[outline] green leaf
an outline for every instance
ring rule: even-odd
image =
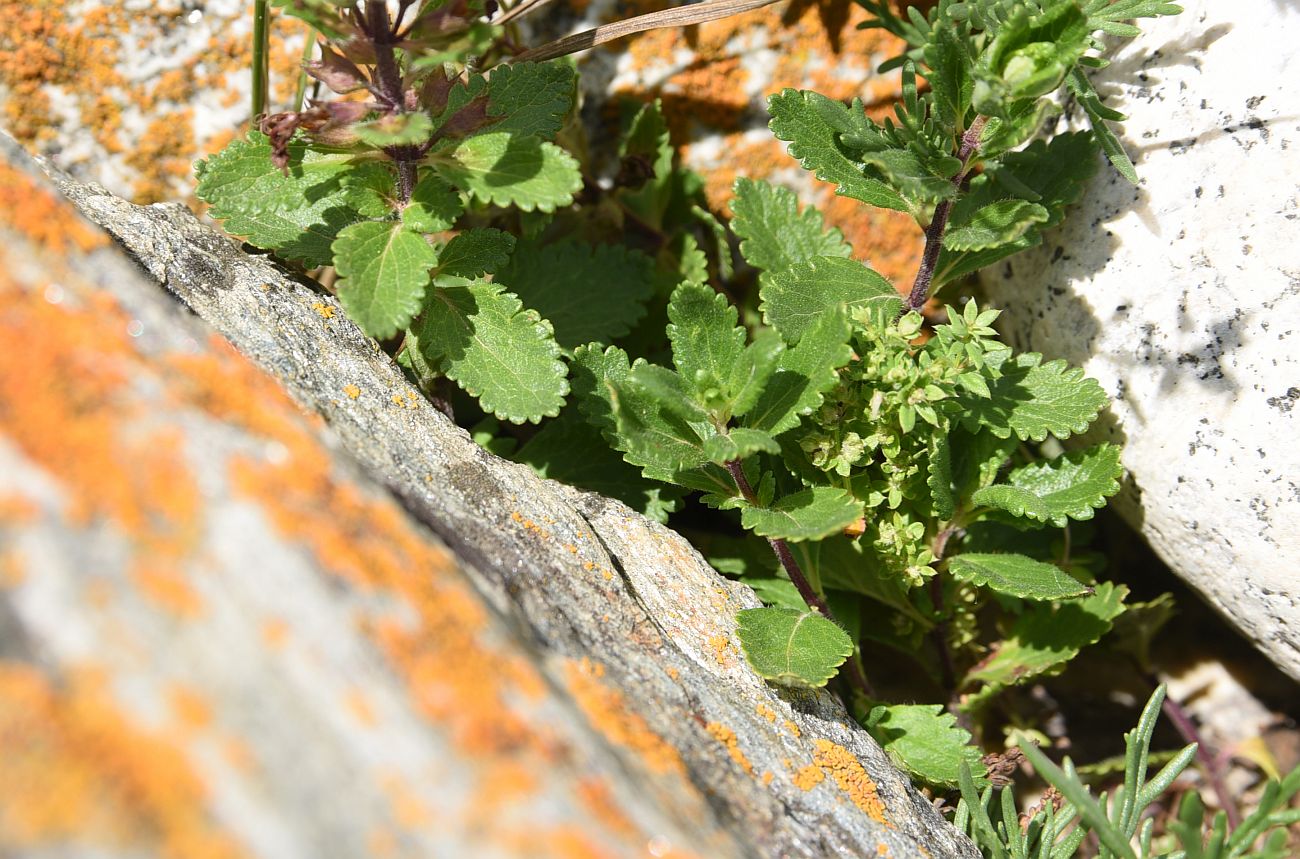
[[[558,415],[568,389],[566,371],[549,325],[533,311],[524,309],[518,299],[498,284],[474,280],[463,285],[440,284],[427,296],[418,331],[419,345],[427,360],[479,401],[484,410],[513,423],[538,422],[542,417]]]
[[[1007,475],[1008,484],[985,487],[975,492],[971,499],[974,503],[1003,510],[1015,516],[1050,522],[1057,527],[1064,527],[1068,519],[1087,520],[1092,518],[1095,510],[1105,506],[1106,499],[1120,490],[1118,480],[1123,472],[1118,445],[1104,444],[1086,450],[1069,453],[1050,461],[1031,464],[1014,470]]]
[[[443,180],[431,171],[425,171],[413,191],[410,202],[403,208],[401,217],[404,223],[413,231],[427,233],[441,232],[451,229],[464,210],[459,194]]]
[[[1082,70],[1075,68],[1067,79],[1070,90],[1089,118],[1091,128],[1106,157],[1119,173],[1134,186],[1138,185],[1139,179],[1133,164],[1115,133],[1107,124],[1107,120],[1122,119],[1123,117],[1108,109],[1102,104],[1100,96]]]
[[[487,116],[502,119],[490,127],[491,132],[508,132],[522,136],[535,136],[551,141],[562,127],[575,99],[577,78],[575,69],[566,62],[534,63],[503,64],[494,68],[488,81],[488,95]]]
[[[1112,621],[1124,611],[1123,600],[1128,591],[1124,586],[1108,582],[1099,584],[1093,594],[1082,599],[1030,606],[1013,624],[1007,638],[995,646],[991,654],[968,673],[962,684],[966,688],[982,683],[985,687],[963,701],[963,709],[973,709],[1004,687],[1024,682],[1060,667],[1075,657],[1082,648],[1094,643],[1110,629]]]
[[[824,316],[828,309],[841,305],[853,310],[867,311],[873,319],[882,324],[896,315],[902,306],[902,299],[890,283],[881,275],[857,261],[839,257],[818,257],[771,274],[761,288],[761,310],[766,322],[776,328],[788,343],[797,343],[809,326]]]
[[[949,558],[949,572],[958,580],[986,587],[999,593],[1035,600],[1052,600],[1066,598],[1088,593],[1090,589],[1056,566],[1016,554],[984,554],[966,553]]]
[[[847,106],[814,92],[787,89],[769,97],[770,129],[777,138],[790,143],[789,152],[806,169],[813,171],[818,178],[835,184],[837,195],[850,197],[880,208],[908,211],[908,205],[897,192],[879,179],[868,177],[859,163],[853,161],[845,154],[838,140],[838,135],[855,129],[855,119]]]
[[[988,116],[1005,116],[1010,105],[1021,99],[1031,99],[1046,95],[1055,90],[1091,44],[1087,18],[1074,2],[1053,2],[1038,11],[1027,5],[1018,7],[998,30],[976,69],[976,81],[971,99],[976,110]]]
[[[701,397],[719,398],[723,393],[724,381],[729,379],[745,348],[745,330],[737,326],[738,313],[725,296],[704,285],[684,282],[675,289],[668,306],[669,324],[666,329],[672,348],[674,362],[686,384]]]
[[[954,715],[945,711],[942,704],[920,704],[916,705],[879,705],[871,710],[863,725],[889,755],[893,762],[919,780],[938,787],[954,788],[958,784],[961,762],[965,761],[975,778],[983,779],[987,772],[979,749],[970,744],[970,733],[958,726]]]
[[[505,132],[494,131],[477,135],[462,141],[455,147],[436,156],[433,162],[434,169],[450,183],[483,202],[500,206],[513,205],[525,211],[553,211],[556,207],[569,205],[583,184],[577,161],[565,151],[554,144]]]
[[[422,112],[416,113],[390,114],[373,120],[354,123],[349,127],[362,142],[377,148],[397,146],[417,146],[428,141],[433,131],[433,121],[429,115]]]
[[[944,237],[943,246],[952,251],[976,251],[1001,246],[1018,240],[1038,224],[1045,223],[1049,218],[1049,212],[1043,206],[1021,200],[1010,199],[991,204],[978,210],[963,224],[950,230]]]
[[[992,397],[963,399],[963,423],[974,432],[981,426],[1002,438],[1013,433],[1022,440],[1042,441],[1049,433],[1062,440],[1087,429],[1108,401],[1097,381],[1086,377],[1081,369],[1068,367],[1063,359],[1041,364],[1041,354],[1021,352],[1002,366],[1003,375],[991,385]]]
[[[654,291],[654,265],[652,260],[640,252],[618,245],[590,245],[574,239],[565,239],[548,246],[532,242],[521,243],[507,266],[498,273],[496,279],[507,284],[529,306],[535,309],[555,326],[556,339],[564,347],[570,349],[592,341],[607,342],[628,333],[645,312],[645,305]]]
[[[710,416],[695,400],[692,390],[680,374],[660,366],[639,361],[630,368],[629,381],[657,403],[659,407],[689,422],[707,422]]]
[[[986,431],[974,433],[962,428],[955,428],[952,432],[951,442],[953,479],[958,497],[966,497],[976,490],[992,484],[1002,468],[1009,460],[1019,443],[1014,437],[1003,438]]]
[[[1090,31],[1100,30],[1108,34],[1127,38],[1139,35],[1141,31],[1137,27],[1123,22],[1139,18],[1149,18],[1179,14],[1183,11],[1182,7],[1164,0],[1092,0],[1084,5],[1084,10],[1088,17],[1088,26]]]
[[[954,131],[960,128],[969,109],[973,84],[971,73],[973,62],[967,42],[960,37],[957,29],[949,26],[937,26],[930,31],[930,40],[924,48],[924,59],[930,70],[926,75],[934,98],[934,105],[940,121],[946,129]]]
[[[597,429],[570,407],[555,420],[545,422],[538,433],[526,442],[512,457],[531,466],[542,476],[621,501],[633,509],[661,523],[666,521],[668,514],[680,508],[683,492],[677,488],[645,479],[637,469],[629,464],[602,439]]]
[[[796,611],[802,613],[808,611],[807,606],[798,590],[790,580],[785,578],[747,578],[743,580],[767,606]],[[770,547],[764,545],[763,549],[771,555]]]
[[[1083,822],[1098,838],[1110,854],[1121,859],[1137,859],[1130,844],[1125,840],[1087,789],[1077,777],[1070,777],[1046,757],[1038,747],[1026,738],[1022,738],[1018,744],[1025,756],[1044,779],[1053,785],[1078,813]]]
[[[470,279],[495,272],[508,263],[515,244],[515,237],[495,228],[477,228],[464,231],[452,238],[438,255],[438,271],[440,275]]]
[[[927,485],[930,491],[931,503],[934,514],[939,520],[948,520],[953,517],[956,507],[956,498],[953,492],[952,449],[947,432],[935,432],[931,443],[927,469]]]
[[[743,425],[764,431],[775,436],[798,425],[800,418],[820,406],[825,392],[838,381],[837,369],[847,364],[851,359],[852,351],[848,343],[850,332],[848,321],[842,312],[827,312],[807,329],[797,345],[787,350],[779,357],[775,373],[771,376],[753,408],[746,411]]]
[[[911,203],[908,212],[919,211],[920,205],[949,199],[956,195],[956,189],[951,180],[951,175],[936,174],[914,151],[902,148],[886,148],[888,149],[862,151],[859,157],[864,163],[875,167],[898,192]]]
[[[826,684],[853,652],[854,644],[847,634],[833,622],[814,612],[787,608],[756,608],[738,612],[738,634],[748,662],[758,674],[768,680],[795,687],[818,688]]]
[[[709,438],[704,445],[704,450],[713,464],[724,465],[730,461],[739,461],[760,452],[764,452],[776,455],[780,453],[780,446],[773,437],[760,431],[746,428],[734,428],[725,433]]]
[[[770,329],[762,329],[745,349],[733,366],[725,387],[731,399],[731,415],[735,417],[742,416],[755,406],[777,368],[786,347],[778,333]]]
[[[437,254],[424,238],[397,221],[365,221],[348,226],[340,231],[332,246],[334,261],[340,279],[338,286],[340,300],[352,319],[367,333],[379,339],[391,337],[406,326],[418,311],[429,281],[429,270],[437,261]]]
[[[332,244],[342,227],[364,220],[384,217],[391,212],[392,174],[387,166],[376,162],[354,162],[349,154],[319,152],[301,143],[290,143],[287,176],[272,164],[270,146],[265,136],[253,132],[247,140],[235,140],[219,153],[197,163],[197,196],[210,205],[209,215],[224,222],[225,229],[257,247],[273,250],[286,259],[300,261],[309,268],[332,264]]]
[[[679,187],[678,173],[674,169],[675,150],[671,144],[668,128],[662,114],[660,102],[656,100],[644,105],[632,120],[626,135],[620,145],[620,159],[642,166],[652,173],[639,188],[620,188],[617,193],[624,204],[655,229],[662,229],[665,212],[673,200],[675,188]]]
[[[745,178],[738,178],[734,185],[735,196],[730,204],[733,214],[731,229],[741,238],[740,251],[748,263],[766,272],[781,271],[822,256],[850,257],[851,249],[838,229],[824,227],[822,213],[810,206],[800,213],[796,195],[788,189]]]
[[[841,532],[862,515],[862,503],[845,490],[826,486],[816,486],[784,497],[767,507],[747,507],[742,510],[742,525],[761,537],[785,539],[791,541],[816,540]]]

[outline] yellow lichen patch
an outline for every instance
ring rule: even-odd
[[[651,773],[686,775],[685,766],[677,750],[651,729],[642,717],[629,709],[622,693],[602,682],[604,666],[585,658],[581,660],[571,660],[566,664],[565,673],[570,692],[593,726],[615,745],[632,750]]]
[[[889,826],[893,825],[886,819],[884,806],[879,797],[875,783],[868,775],[859,760],[847,749],[828,740],[819,738],[814,741],[814,763],[833,779],[838,786],[860,810],[877,822]]]
[[[167,696],[169,705],[176,722],[184,733],[198,732],[207,728],[213,723],[213,714],[210,704],[200,692],[186,686],[175,686],[169,690]]]
[[[890,850],[887,844],[883,842],[879,842],[876,847],[876,851],[879,856],[884,857],[890,855]]]
[[[791,720],[785,720],[785,728],[793,737],[798,738],[802,735],[798,724]]]
[[[777,716],[776,711],[761,702],[756,705],[756,711],[758,715],[764,718],[768,721],[774,723]]]
[[[810,790],[819,784],[824,780],[825,776],[820,767],[814,764],[809,765],[801,768],[795,773],[793,780],[796,786],[802,790],[806,791]]]
[[[138,591],[157,606],[166,610],[178,618],[191,619],[198,617],[203,612],[203,601],[197,592],[187,580],[183,572],[174,568],[157,566],[150,564],[141,564],[131,571],[131,581]]]
[[[718,722],[711,722],[706,725],[706,730],[725,747],[733,760],[749,775],[754,775],[754,770],[751,763],[740,748],[737,738],[733,730]]]
[[[103,233],[86,223],[70,205],[45,188],[40,186],[22,171],[0,161],[0,225],[14,230],[35,243],[59,255],[72,250],[87,251],[106,244],[107,238]]]
[[[335,315],[335,308],[322,302],[317,302],[312,305],[312,309],[323,319],[332,319]]]
[[[348,384],[343,389],[344,393],[351,399],[355,400],[361,395],[361,389],[357,386],[353,384]]]
[[[0,661],[0,823],[0,843],[20,850],[42,844],[101,845],[173,859],[233,859],[245,855],[238,844],[207,816],[207,790],[176,745],[167,738],[144,730],[118,709],[104,682],[93,674],[74,674],[56,686],[37,670],[22,664]]]
[[[729,653],[730,645],[730,640],[728,636],[722,633],[709,637],[708,642],[713,651],[714,658],[717,663],[724,666],[729,665],[732,660]]]
[[[774,774],[770,771],[764,771],[761,777],[761,781],[764,786],[769,786],[772,782],[774,778]]]

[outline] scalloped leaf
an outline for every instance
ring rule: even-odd
[[[566,62],[531,63],[503,64],[494,68],[488,81],[488,96],[487,115],[492,118],[501,117],[500,121],[489,128],[494,132],[505,131],[521,135],[532,135],[551,141],[562,127],[574,101],[577,83],[576,70]]]
[[[543,246],[530,242],[520,243],[507,266],[498,273],[496,279],[507,284],[529,306],[537,310],[554,325],[558,343],[569,349],[594,341],[605,342],[627,334],[644,315],[646,303],[654,292],[654,261],[640,252],[617,245],[590,245],[570,238],[552,244]]]
[[[761,430],[775,436],[798,425],[801,418],[821,405],[824,392],[833,386],[839,378],[836,371],[851,361],[852,351],[848,343],[851,329],[843,311],[826,313],[807,329],[797,345],[780,355],[775,373],[771,376],[753,408],[746,411],[743,421],[745,426]]]
[[[1008,199],[989,204],[977,210],[964,223],[949,230],[943,241],[943,248],[953,251],[981,251],[1016,242],[1037,225],[1046,223],[1050,217],[1047,209],[1040,205],[1022,200]]]
[[[880,180],[866,176],[861,166],[846,155],[837,140],[837,135],[857,128],[849,106],[813,92],[787,89],[769,97],[770,129],[777,138],[789,143],[789,152],[805,169],[813,171],[818,178],[836,185],[836,193],[882,208],[909,211],[908,204],[896,191]]]
[[[571,203],[574,195],[583,185],[577,160],[555,144],[506,132],[491,131],[462,140],[453,148],[436,156],[433,162],[434,169],[450,183],[483,202],[502,206],[513,205],[525,211],[539,210],[548,212]]]
[[[779,271],[821,256],[850,257],[851,249],[838,229],[824,227],[822,214],[815,208],[807,207],[800,213],[797,196],[791,190],[762,181],[739,177],[734,184],[735,196],[730,204],[733,214],[731,225],[733,231],[741,238],[740,251],[748,263],[766,272]]]
[[[1000,509],[1016,516],[1050,523],[1057,527],[1064,527],[1068,519],[1083,521],[1093,518],[1095,510],[1105,506],[1106,499],[1119,491],[1123,467],[1120,462],[1120,447],[1110,444],[1102,444],[1085,450],[1068,453],[1050,461],[1035,463],[1013,470],[1007,476],[1007,483],[985,487],[975,492],[972,497],[973,503]]]
[[[958,580],[986,587],[999,593],[1034,600],[1054,600],[1078,596],[1089,592],[1090,588],[1053,564],[1045,563],[1023,555],[1013,554],[966,553],[949,558],[947,571]]]
[[[713,464],[724,465],[730,461],[739,461],[756,453],[764,452],[776,455],[780,453],[780,446],[774,438],[767,433],[742,427],[729,430],[726,434],[722,434],[709,438],[704,445],[705,452]]]
[[[843,305],[851,311],[866,308],[873,318],[882,322],[896,315],[902,306],[902,299],[887,279],[858,261],[839,257],[819,257],[768,275],[760,290],[761,301],[760,308],[766,322],[778,330],[787,343],[797,343],[809,326],[824,316],[828,308]]]
[[[990,385],[991,397],[963,399],[962,422],[974,432],[981,426],[999,437],[1008,437],[1013,431],[1020,440],[1042,441],[1050,434],[1063,440],[1073,434],[1085,431],[1107,403],[1107,397],[1098,382],[1085,376],[1082,369],[1068,367],[1063,359],[1042,364],[1039,353],[1020,353],[1002,365],[1002,376]]]
[[[785,539],[791,541],[816,540],[841,532],[862,515],[862,503],[845,490],[827,486],[815,486],[784,497],[766,507],[747,506],[742,511],[742,525],[761,537]]]
[[[247,140],[235,140],[219,153],[196,163],[197,196],[210,205],[209,215],[222,221],[226,231],[257,247],[273,250],[286,259],[302,262],[307,268],[332,264],[332,244],[341,229],[359,221],[381,218],[390,213],[393,175],[386,165],[375,162],[354,162],[352,154],[315,151],[302,142],[289,143],[287,176],[271,162],[271,147],[265,136],[253,131]]]
[[[496,272],[508,263],[515,245],[515,237],[495,228],[477,228],[464,231],[453,237],[440,252],[438,258],[438,274],[470,279]]]
[[[422,235],[411,231],[401,221],[365,221],[348,226],[340,231],[332,246],[334,261],[339,277],[338,296],[349,315],[367,333],[379,339],[389,338],[407,326],[418,311],[430,279],[429,271],[437,261],[437,254]]]
[[[419,346],[426,359],[478,400],[484,410],[513,423],[533,422],[558,414],[569,388],[559,346],[554,342],[551,326],[498,284],[482,281],[457,282],[441,281],[431,290],[418,325]]]
[[[389,114],[369,121],[352,123],[349,127],[362,142],[377,148],[395,146],[417,146],[428,141],[433,131],[433,121],[428,114],[422,112],[412,113]]]
[[[458,192],[432,171],[425,170],[414,188],[410,202],[403,208],[401,216],[404,223],[412,230],[425,233],[434,233],[451,229],[465,210]]]
[[[854,651],[854,644],[848,634],[833,622],[815,612],[786,608],[768,607],[742,610],[738,614],[738,635],[748,663],[762,678],[785,685],[803,688],[819,688],[825,685]]]
[[[988,657],[972,669],[961,682],[964,689],[983,684],[978,691],[963,698],[962,710],[975,709],[1002,689],[1060,669],[1078,654],[1082,648],[1098,641],[1111,627],[1113,620],[1125,611],[1123,601],[1128,592],[1126,587],[1106,582],[1098,585],[1094,593],[1082,599],[1031,606],[1013,623],[1008,637],[996,645]]]
[[[770,329],[761,329],[734,365],[725,386],[731,398],[731,415],[735,417],[744,415],[757,404],[768,382],[776,371],[786,348],[778,333]]]
[[[957,786],[961,765],[964,760],[976,779],[983,779],[988,774],[980,750],[971,744],[971,734],[957,725],[956,715],[946,712],[942,704],[912,704],[908,705],[878,705],[870,711],[863,723],[864,727],[889,755],[894,763],[917,779],[933,786],[952,788]]]
[[[704,285],[684,282],[674,290],[668,306],[669,324],[666,331],[672,346],[674,363],[689,388],[701,395],[707,395],[712,389],[714,398],[722,394],[725,380],[729,379],[745,348],[745,330],[737,325],[738,313],[725,296]]]
[[[936,432],[932,439],[927,469],[927,486],[930,490],[931,504],[935,516],[941,520],[951,519],[955,512],[957,500],[953,491],[952,449],[948,433]]]

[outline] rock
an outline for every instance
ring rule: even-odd
[[[814,857],[865,855],[975,857],[978,851],[932,810],[828,692],[794,696],[761,682],[740,657],[733,614],[759,602],[748,588],[719,577],[681,537],[615,502],[566,488],[485,452],[426,402],[332,299],[239,248],[178,205],[140,207],[55,174],[63,195],[122,242],[143,268],[202,318],[197,321],[23,170],[24,155],[5,138],[0,190],[24,205],[0,207],[6,262],[0,274],[0,706],[0,852],[49,857],[88,849],[105,856],[356,856],[360,855]],[[795,773],[808,767],[824,776],[806,791]]]
[[[1300,59],[1291,47],[1300,35],[1300,18],[1267,0],[1225,4],[1196,0],[1179,16],[1144,24],[1144,35],[1119,47],[1110,66],[1093,77],[1109,104],[1128,116],[1121,135],[1143,181],[1136,190],[1107,166],[1101,169],[1081,202],[1043,245],[983,274],[991,302],[1004,309],[1003,326],[1012,343],[1081,365],[1114,397],[1110,418],[1096,435],[1122,441],[1130,481],[1115,506],[1172,567],[1290,676],[1300,680],[1300,441],[1300,268],[1295,258],[1300,226],[1300,98],[1293,82],[1300,78]]]

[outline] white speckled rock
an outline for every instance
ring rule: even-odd
[[[1111,66],[1093,78],[1110,104],[1129,116],[1122,135],[1143,182],[1137,190],[1104,167],[1079,206],[1042,246],[984,274],[993,302],[1006,309],[1004,329],[1014,343],[1083,365],[1115,399],[1103,432],[1123,441],[1131,480],[1117,506],[1172,567],[1294,678],[1300,679],[1300,341],[1300,55],[1292,48],[1300,36],[1300,7],[1279,0],[1191,1],[1181,16],[1146,25],[1146,34],[1120,48]]]

